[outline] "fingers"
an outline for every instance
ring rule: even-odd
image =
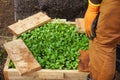
[[[91,31],[86,31],[87,36],[90,38],[92,35]]]

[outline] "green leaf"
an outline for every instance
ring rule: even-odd
[[[53,22],[48,22],[48,23],[43,25],[39,27],[22,34],[19,38],[22,38],[27,46],[31,51],[32,52],[34,57],[35,57],[42,67],[42,68],[51,69],[77,69],[78,67],[78,51],[79,49],[83,50],[87,50],[88,49],[89,41],[87,37],[84,33],[76,33],[76,31],[75,26],[68,23],[66,24],[58,19],[57,19]]]

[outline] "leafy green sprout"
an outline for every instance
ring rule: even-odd
[[[83,50],[87,50],[88,48],[88,41],[89,43],[87,36],[83,33],[77,33],[76,30],[75,25],[73,25],[69,23],[62,22],[58,19],[57,19],[53,22],[48,22],[48,23],[41,26],[32,30],[22,34],[19,38],[22,38],[25,43],[29,49],[30,49],[33,54],[33,55],[40,64],[44,69],[77,69],[78,67],[78,55],[79,55],[78,51],[79,49]],[[13,64],[11,64],[11,67],[13,67]]]

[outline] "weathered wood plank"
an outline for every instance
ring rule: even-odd
[[[8,72],[10,60],[9,55],[7,57],[6,63],[4,64],[3,75],[4,73],[4,78],[5,80],[9,80],[8,77]],[[13,37],[13,40],[17,39],[16,38],[15,34]]]
[[[38,71],[34,73],[23,76],[20,76],[17,70],[15,69],[8,69],[8,72],[9,80],[86,80],[86,78],[88,74],[89,73],[84,72],[80,72],[77,70],[49,70],[43,69]]]
[[[31,73],[35,71],[40,70],[40,65],[39,64],[34,58],[32,54],[22,40],[23,39],[17,39],[19,40],[14,40],[10,42],[4,44],[4,46],[11,60],[14,62],[15,66],[21,75],[23,75]]]
[[[16,69],[10,69],[8,70],[8,76],[9,76],[9,78],[17,77],[17,78],[23,78],[24,79],[24,78],[28,78],[29,80],[33,80],[33,79],[36,80],[36,79],[39,80],[40,79],[40,80],[44,80],[45,79],[46,80],[46,79],[55,80],[55,79],[62,79],[63,80],[64,79],[64,73],[62,71],[59,70],[44,70],[43,69],[33,73],[27,75],[29,75],[21,76],[19,75],[18,71]],[[30,79],[29,78],[30,78]]]
[[[7,27],[14,33],[14,34],[19,35],[24,32],[25,32],[34,28],[42,25],[46,23],[51,20],[51,18],[41,12],[38,13],[34,15],[29,17],[22,20],[20,20],[17,22]]]
[[[76,17],[75,22],[77,28],[77,32],[81,32],[85,33],[85,28],[84,19],[82,18],[77,18]]]
[[[53,79],[51,80],[56,79],[64,79],[64,73],[58,70],[40,70],[37,74],[39,79]]]
[[[65,80],[87,80],[87,77],[88,73],[84,72],[80,72],[77,70],[70,70],[69,72],[69,70],[65,72]]]
[[[8,55],[6,62],[4,66],[3,75],[4,73],[4,78],[5,80],[9,80],[8,77],[8,72],[10,60],[9,56]]]

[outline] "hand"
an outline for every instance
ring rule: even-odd
[[[96,5],[92,3],[89,1],[88,9],[87,9],[84,20],[85,24],[85,30],[88,37],[91,37],[92,35],[92,27],[91,29],[92,25],[92,24],[99,11],[99,7],[98,4]]]

